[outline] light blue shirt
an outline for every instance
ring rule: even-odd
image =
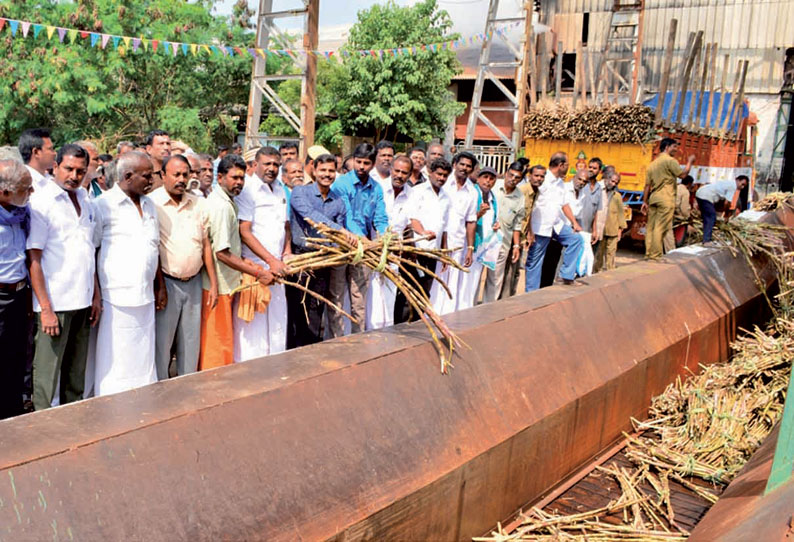
[[[361,182],[353,170],[335,179],[330,191],[340,197],[345,204],[347,213],[346,226],[349,231],[357,235],[368,237],[374,228],[381,235],[388,231],[389,221],[385,206],[382,187],[370,177],[365,185]]]
[[[26,242],[30,221],[30,214],[28,206],[15,208],[10,211],[0,205],[0,283],[11,284],[19,282],[28,276],[26,264]]]

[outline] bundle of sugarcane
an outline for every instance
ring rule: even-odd
[[[654,117],[651,109],[641,105],[618,105],[604,104],[584,107],[576,110],[560,105],[551,107],[541,106],[530,109],[524,119],[524,137],[531,139],[550,139],[592,142],[627,143],[643,143],[651,139],[653,135]]]
[[[792,193],[788,192],[773,192],[753,204],[753,209],[759,211],[765,211],[765,212],[777,210],[779,208],[784,206],[790,208],[794,208],[794,201],[792,201]]]
[[[423,237],[408,239],[388,233],[374,241],[359,238],[355,241],[345,232],[308,221],[318,232],[319,237],[307,239],[307,245],[315,250],[294,257],[286,262],[290,273],[294,274],[347,264],[359,264],[379,273],[394,284],[405,297],[411,308],[425,324],[439,353],[442,373],[447,373],[456,346],[460,346],[462,342],[449,328],[442,319],[433,309],[428,296],[412,274],[408,272],[411,267],[435,279],[451,298],[451,293],[447,285],[439,278],[434,269],[429,269],[419,263],[418,258],[425,258],[469,272],[450,255],[460,248],[444,249],[424,249],[416,246],[416,242],[427,238]],[[342,310],[326,299],[320,298],[336,310]],[[308,295],[315,295],[306,288],[301,287]],[[350,320],[354,318],[344,313]]]

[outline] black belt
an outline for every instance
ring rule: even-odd
[[[26,287],[27,283],[27,279],[22,279],[21,281],[14,283],[0,283],[0,291],[11,292],[17,292],[21,290]]]
[[[163,276],[176,281],[183,282],[188,282],[197,276],[199,275],[197,274],[192,276],[188,278],[181,278],[170,275],[164,272],[163,271]]]

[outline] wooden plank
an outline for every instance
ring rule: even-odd
[[[317,50],[319,36],[318,32],[319,24],[319,0],[310,0],[306,3],[307,9],[306,29],[303,40],[303,47],[306,52],[305,76],[302,85],[300,115],[301,119],[300,127],[301,134],[300,153],[301,157],[306,157],[308,148],[314,145],[315,131],[316,88],[317,70],[317,56],[307,52]]]
[[[587,53],[588,69],[588,73],[590,84],[590,88],[591,96],[593,104],[595,104],[597,100],[597,95],[595,82],[594,75],[594,52],[588,46]]]
[[[709,98],[707,109],[706,123],[704,128],[706,132],[710,132],[714,101],[716,74],[716,66],[717,50],[718,46],[717,42],[712,42],[711,47],[712,51],[710,61],[710,69]]]
[[[539,101],[542,102],[546,100],[548,91],[549,64],[548,55],[548,48],[545,34],[541,34],[539,37],[538,48],[538,54],[540,65],[540,75],[539,80],[540,97]]]
[[[575,70],[573,75],[574,83],[573,92],[574,90],[573,99],[573,109],[577,107],[578,96],[581,85],[584,79],[582,76],[582,42],[578,41],[576,48],[576,55]]]
[[[680,108],[683,98],[681,92],[687,60],[694,43],[696,33],[690,32],[688,38],[686,47],[683,58],[678,70],[678,74],[676,80],[675,91],[668,116],[664,119],[672,121],[674,112],[676,107]]]
[[[703,50],[702,46],[696,49],[696,57],[692,77],[694,84],[692,85],[693,93],[689,103],[688,118],[689,120],[687,128],[689,131],[693,131],[696,125],[695,120],[695,108],[697,96],[697,88],[696,80],[700,71],[700,65],[702,61]]]
[[[724,57],[723,68],[721,77],[720,92],[720,97],[717,108],[715,122],[714,121],[715,126],[712,135],[719,133],[720,122],[725,96],[725,89],[727,81],[727,74],[729,67],[730,55],[726,54]]]
[[[562,67],[563,41],[558,41],[556,54],[555,61],[555,103],[560,104],[561,87]]]
[[[736,118],[740,118],[744,97],[745,85],[749,62],[748,60],[744,60],[742,68],[738,94],[735,104],[731,112],[730,118],[728,126],[728,130],[737,134],[741,124],[740,122],[735,131],[733,128]]]
[[[700,86],[696,111],[696,116],[697,120],[693,125],[696,130],[700,131],[702,127],[700,122],[703,112],[703,106],[705,95],[706,82],[711,58],[710,59],[711,51],[711,44],[705,44],[704,56]]]
[[[529,98],[531,107],[536,104],[537,96],[537,82],[535,48],[535,37],[531,21],[531,11],[527,18],[526,27],[527,25],[525,36],[524,54],[522,62],[524,66],[523,70],[523,76],[526,80],[527,74],[529,77]],[[527,67],[527,56],[529,61]]]
[[[695,58],[696,52],[700,47],[702,43],[703,31],[699,31],[696,36],[688,59],[687,60],[683,79],[681,87],[681,95],[679,99],[681,106],[679,106],[676,119],[676,126],[680,128],[683,115],[683,111],[690,78]]]
[[[727,113],[722,121],[720,131],[720,138],[723,138],[731,116],[732,116],[732,109],[734,105],[740,77],[741,69],[744,62],[740,61],[737,66],[737,71],[734,75],[734,81],[730,98],[728,105]]]

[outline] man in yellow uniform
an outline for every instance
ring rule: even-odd
[[[664,138],[660,144],[660,155],[649,164],[646,174],[646,181],[641,212],[647,215],[647,221],[645,239],[646,252],[644,257],[651,260],[660,260],[663,254],[663,239],[666,233],[670,229],[675,209],[675,199],[677,178],[687,176],[695,159],[694,155],[689,156],[687,165],[682,168],[674,156],[678,151],[678,145],[676,141],[670,138]]]

